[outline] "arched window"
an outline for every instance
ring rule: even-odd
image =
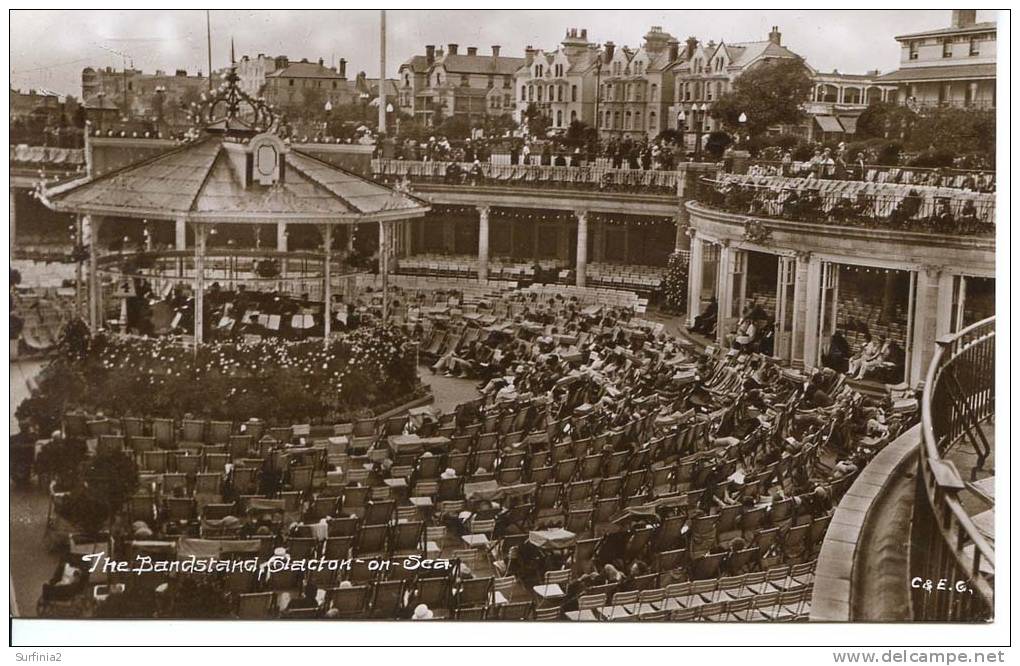
[[[658,88],[657,84],[652,84],[651,87],[650,101],[658,101]]]
[[[536,90],[537,90],[537,100],[535,101],[542,102],[543,100],[543,86],[538,86]]]
[[[564,87],[562,84],[557,86],[557,101],[561,102],[564,101]]]
[[[624,119],[624,129],[628,130],[631,129],[632,123],[632,114],[630,111],[626,111]]]
[[[562,110],[557,110],[556,115],[556,126],[558,127],[562,127],[563,125],[563,114]]]
[[[523,101],[526,99],[526,86],[522,85],[521,89],[520,100]]]
[[[576,85],[572,85],[571,88],[571,102],[577,102],[578,100],[578,90]]]
[[[653,111],[649,113],[649,130],[655,131],[657,128],[657,114]]]
[[[576,122],[577,118],[577,114],[576,110],[572,110],[570,114],[571,123],[572,123]]]

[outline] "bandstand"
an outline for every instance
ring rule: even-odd
[[[379,269],[383,284],[383,314],[386,318],[386,286],[393,253],[393,224],[426,215],[430,205],[421,199],[350,172],[290,145],[278,135],[275,113],[263,100],[252,98],[240,89],[236,68],[231,68],[222,84],[196,115],[202,126],[192,138],[164,152],[101,175],[92,174],[41,189],[40,198],[51,210],[77,215],[78,235],[90,248],[88,255],[88,320],[93,331],[104,328],[102,277],[109,276],[127,292],[144,279],[156,294],[168,294],[176,284],[191,286],[195,346],[201,345],[209,325],[204,321],[205,295],[213,281],[220,287],[298,293],[323,304],[322,333],[328,341],[333,325],[332,303],[338,279],[333,246],[335,227],[353,229],[355,224],[379,224]],[[209,248],[209,240],[221,231],[228,235],[242,227],[261,229],[269,224],[279,236],[288,226],[316,228],[322,239],[322,251],[286,252],[286,236],[277,239],[277,249]],[[100,230],[107,222],[124,223],[140,225],[174,223],[176,249],[165,251],[144,247],[138,252],[100,252]],[[186,248],[189,226],[194,240],[191,253]]]

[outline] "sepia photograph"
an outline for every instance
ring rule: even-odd
[[[991,626],[999,622],[995,569],[996,437],[997,28],[1008,29],[1009,11],[967,9],[575,10],[409,9],[11,10],[9,14],[10,618],[36,640],[68,641],[62,627],[103,627],[110,620],[219,620],[255,633],[284,625],[323,634],[331,620],[351,634],[370,623],[558,623],[560,633],[632,623],[688,624],[730,623],[734,637],[756,625],[828,625],[828,641],[840,641],[838,623]]]

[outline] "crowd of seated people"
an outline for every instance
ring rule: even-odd
[[[845,385],[842,375],[828,369],[809,376],[791,374],[747,346],[719,356],[697,352],[687,344],[639,322],[625,309],[580,306],[568,299],[525,300],[519,314],[496,321],[443,317],[417,323],[424,347],[440,334],[455,353],[430,356],[438,369],[476,377],[481,396],[446,415],[424,410],[378,422],[370,420],[337,426],[301,426],[158,419],[66,419],[69,436],[90,438],[97,450],[124,450],[139,463],[140,485],[114,530],[115,552],[125,556],[156,541],[168,543],[172,559],[188,548],[226,547],[257,550],[259,558],[405,558],[410,554],[451,562],[451,568],[275,572],[265,570],[211,577],[227,605],[240,617],[524,618],[617,619],[626,618],[753,619],[730,614],[720,588],[757,598],[780,589],[809,597],[810,586],[790,567],[811,566],[833,507],[858,471],[902,426],[881,401],[868,400]],[[181,585],[181,579],[168,575],[153,578],[123,577],[125,585]],[[763,596],[757,620],[781,611],[773,596]]]

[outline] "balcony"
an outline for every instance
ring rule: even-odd
[[[913,587],[913,616],[920,621],[978,621],[991,619],[994,606],[994,505],[995,317],[971,325],[958,333],[938,340],[938,346],[927,373],[921,405],[922,413],[918,503],[915,508],[911,567],[924,579],[954,581],[949,594],[936,594],[922,588]]]
[[[703,178],[695,182],[693,197],[702,206],[740,215],[828,226],[920,233],[942,236],[966,236],[995,237],[995,200],[993,194],[958,191],[942,188],[894,184],[880,185],[858,181],[843,181],[762,176],[730,176],[717,179]]]

